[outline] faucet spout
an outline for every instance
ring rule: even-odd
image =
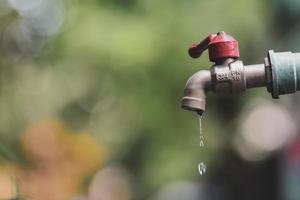
[[[190,77],[186,84],[184,91],[184,96],[182,99],[182,108],[188,110],[197,112],[201,116],[205,110],[206,100],[206,92],[212,89],[212,82],[211,71],[209,70],[200,70]]]

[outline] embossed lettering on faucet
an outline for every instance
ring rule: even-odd
[[[236,81],[240,81],[242,78],[242,73],[241,69],[235,69],[237,70],[232,70],[231,73],[231,80]]]
[[[221,73],[217,73],[217,81],[229,81],[230,79],[230,77],[228,73],[226,72],[219,72]]]
[[[244,73],[244,66],[242,62],[242,61],[237,60],[237,61],[230,63],[229,68],[230,66],[231,82],[231,92],[234,93],[240,93],[244,91],[245,91],[246,87],[245,77],[243,73]]]
[[[240,61],[236,61],[230,64],[230,66],[231,80],[234,81],[240,81],[242,80],[243,70],[244,70],[243,67],[243,63]]]

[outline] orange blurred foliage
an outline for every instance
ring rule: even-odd
[[[27,166],[18,166],[17,169],[9,172],[11,174],[15,174],[20,182],[21,188],[21,193],[27,196],[31,199],[56,200],[62,200],[69,199],[76,194],[87,177],[91,177],[104,163],[104,149],[87,133],[75,133],[67,127],[63,122],[56,120],[49,120],[47,121],[35,123],[28,127],[21,136],[21,145],[26,157],[30,164]],[[0,185],[2,178],[0,172]]]

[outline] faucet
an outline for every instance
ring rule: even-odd
[[[300,90],[300,53],[284,52],[279,52],[277,53],[270,49],[267,56],[264,60],[263,64],[244,65],[242,61],[238,59],[240,56],[238,41],[228,34],[223,31],[215,34],[211,34],[198,44],[193,44],[189,49],[189,55],[193,58],[199,58],[204,51],[208,49],[210,61],[214,62],[210,69],[198,71],[189,78],[184,89],[184,95],[182,99],[182,108],[188,110],[197,112],[201,116],[205,110],[206,102],[206,93],[209,91],[222,94],[242,94],[247,88],[265,87],[275,100],[280,95],[294,93],[298,90]]]

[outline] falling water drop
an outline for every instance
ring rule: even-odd
[[[200,115],[198,116],[199,122],[199,137],[200,141],[199,145],[200,147],[204,147],[204,138],[202,130],[202,116]]]
[[[201,161],[198,165],[198,170],[200,175],[201,175],[205,174],[207,166],[206,168],[206,165],[202,162]]]
[[[200,147],[204,147],[204,143],[203,140],[200,140]]]
[[[199,145],[201,149],[202,148],[204,147],[204,136],[202,130],[202,117],[201,115],[198,116],[199,118],[198,117],[199,121],[199,137],[200,141]],[[206,168],[206,165],[202,162],[201,161],[198,165],[198,169],[199,173],[201,176],[205,174],[207,166]]]

